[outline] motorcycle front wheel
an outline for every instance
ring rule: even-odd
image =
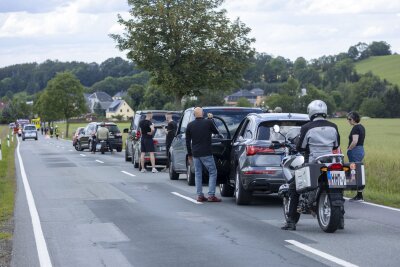
[[[283,198],[283,202],[282,204],[284,217],[286,222],[289,222],[289,220],[288,213],[289,215],[290,198],[288,196],[284,196]],[[296,224],[297,224],[300,218],[300,213],[296,212],[294,217],[293,219]]]
[[[319,197],[318,202],[318,210],[317,214],[318,222],[320,227],[324,232],[331,233],[335,232],[338,228],[340,223],[341,215],[341,208],[338,206],[333,206],[332,203],[336,200],[332,198],[334,198],[334,194],[330,194],[326,192],[322,192]]]

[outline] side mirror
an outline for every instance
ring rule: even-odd
[[[275,125],[273,126],[273,130],[275,133],[279,133],[280,131],[280,126],[279,125]]]
[[[129,129],[128,128],[124,128],[123,131],[123,133],[128,133],[129,131]]]

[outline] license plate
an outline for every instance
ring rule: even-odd
[[[328,183],[330,187],[343,187],[347,185],[345,171],[328,171]]]
[[[160,146],[160,151],[165,151],[166,150],[166,146]]]

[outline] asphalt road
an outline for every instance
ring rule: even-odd
[[[400,266],[400,210],[373,206],[366,203],[350,203],[346,200],[345,229],[332,234],[322,232],[316,219],[309,216],[302,216],[295,232],[280,230],[283,219],[280,199],[275,196],[257,196],[251,206],[237,206],[232,198],[224,198],[222,203],[195,203],[195,188],[187,186],[184,175],[177,181],[170,181],[167,173],[139,173],[131,163],[125,163],[123,153],[105,154],[74,151],[71,141],[48,139],[39,136],[39,141],[20,141],[21,162],[17,159],[17,187],[12,266],[214,266]]]

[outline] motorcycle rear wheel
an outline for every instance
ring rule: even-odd
[[[333,206],[332,204],[335,199],[335,194],[330,194],[326,192],[322,192],[319,197],[318,200],[317,216],[319,225],[324,232],[331,233],[335,232],[338,228],[340,223],[341,215],[341,208],[338,206]]]

